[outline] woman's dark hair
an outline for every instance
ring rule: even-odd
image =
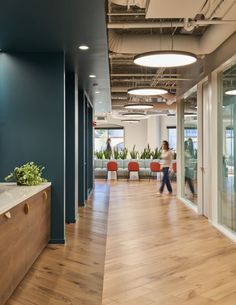
[[[169,145],[168,141],[164,140],[163,143],[164,144],[167,146],[167,150],[169,150]]]

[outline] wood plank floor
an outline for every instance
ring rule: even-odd
[[[80,208],[80,221],[76,224],[70,224],[66,226],[66,232],[67,240],[66,245],[49,245],[47,249],[41,255],[25,278],[18,287],[6,305],[90,305],[101,305],[102,299],[103,278],[107,228],[107,214],[109,198],[109,187],[104,184],[97,184],[93,198],[87,203],[86,208]]]
[[[145,181],[127,183],[121,181],[111,184],[107,244],[103,297],[103,305],[216,305],[236,305],[236,246],[211,226],[205,218],[197,215],[179,202],[173,196],[165,195],[161,197],[156,197],[157,185]]]
[[[175,197],[165,194],[161,197],[157,197],[156,193],[158,189],[155,181],[128,182],[120,180],[108,184],[104,181],[97,182],[94,198],[89,202],[86,208],[80,209],[80,221],[76,224],[67,225],[67,245],[51,245],[46,249],[6,305],[101,305],[176,305],[236,305],[236,246],[211,226],[205,218],[197,215],[182,204]],[[107,210],[109,200],[108,228],[107,225]],[[105,259],[105,273],[103,282],[104,264]]]

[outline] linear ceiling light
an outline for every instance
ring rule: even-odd
[[[157,51],[149,52],[137,55],[134,58],[134,63],[138,65],[149,67],[176,67],[188,65],[193,63],[197,61],[197,57],[193,53],[182,51],[175,51],[171,50],[169,51],[165,50],[167,51]]]
[[[226,95],[236,95],[236,89],[232,89],[231,87],[231,89],[227,89],[225,92]]]
[[[140,121],[141,120],[131,119],[124,119],[126,120],[121,120],[122,122],[127,123],[139,123]]]
[[[168,93],[168,91],[164,89],[160,88],[150,87],[134,87],[136,88],[132,88],[128,89],[127,93],[131,95],[140,95],[145,96],[158,95],[162,95]]]
[[[142,109],[152,109],[154,107],[153,104],[147,103],[132,103],[124,105],[124,108],[129,109],[137,109],[135,110],[139,109],[141,110]]]
[[[128,117],[143,117],[146,115],[144,113],[140,112],[126,112],[128,113],[124,113],[121,115]]]

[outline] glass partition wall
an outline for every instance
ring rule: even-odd
[[[220,96],[219,111],[219,129],[220,133],[219,142],[219,157],[218,161],[219,183],[219,208],[218,219],[219,223],[231,231],[236,233],[236,186],[235,182],[236,150],[235,140],[236,132],[236,63],[219,74],[219,92]]]
[[[182,100],[183,104],[183,118],[182,127],[183,125],[182,133],[183,131],[182,140],[183,138],[182,145],[182,180],[182,197],[186,200],[190,202],[195,205],[197,204],[197,160],[198,144],[197,105],[197,92],[195,91],[188,96]]]

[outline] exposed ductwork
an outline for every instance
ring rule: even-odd
[[[229,37],[236,31],[236,22],[234,23],[218,24],[210,26],[206,31],[202,37],[181,35],[175,35],[173,38],[173,49],[192,52],[196,54],[210,54],[224,42]],[[113,30],[109,30],[109,49],[115,53],[134,54],[158,50],[171,50],[172,46],[172,40],[171,36],[163,35],[140,35],[122,34],[118,34]],[[236,14],[236,0],[223,1],[224,5],[223,6],[222,1],[213,1],[219,3],[211,9],[209,9],[205,12],[214,17],[214,14],[221,10],[221,13],[217,13],[223,16],[223,20],[231,21],[235,20]],[[127,1],[123,1],[127,3]]]
[[[131,6],[136,6],[141,8],[145,8],[146,6],[146,0],[110,0],[110,2],[111,2],[118,5],[127,6],[129,8]]]

